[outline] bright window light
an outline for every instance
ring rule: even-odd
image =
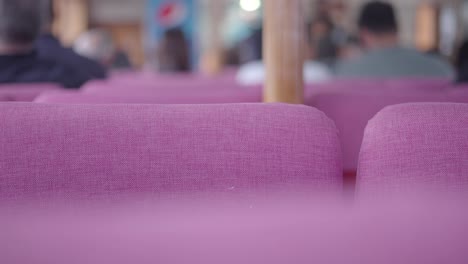
[[[251,12],[257,11],[261,6],[261,0],[240,0],[240,6],[244,11]]]

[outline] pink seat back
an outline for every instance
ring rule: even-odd
[[[359,194],[391,193],[409,191],[422,188],[449,190],[460,190],[466,192],[468,188],[468,104],[442,103],[423,103],[392,106],[383,110],[371,121],[366,129],[361,151],[359,165],[357,190]]]
[[[388,93],[394,92],[399,93],[407,93],[412,91],[429,92],[437,92],[444,91],[450,88],[453,81],[449,79],[427,78],[413,78],[409,79],[338,79],[320,84],[310,85],[308,90],[313,93],[319,91],[340,91],[361,92],[384,91]]]
[[[94,94],[90,93],[69,92],[59,93],[47,93],[36,98],[35,102],[40,103],[82,104],[120,104],[124,103],[143,104],[208,104],[231,103],[256,103],[261,101],[261,91],[223,90],[203,91],[192,91],[184,93],[176,92],[164,92],[154,93],[154,91],[142,90],[138,92],[130,91],[115,91],[107,94],[103,93]]]
[[[0,87],[0,102],[13,101],[27,102],[31,102],[39,95],[45,91],[54,90],[58,90],[61,88],[54,84],[2,84]]]
[[[261,195],[276,191],[295,191],[304,190],[307,194],[320,190],[341,189],[341,152],[334,124],[322,113],[310,107],[300,106],[254,104],[200,105],[90,105],[0,104],[0,124],[1,128],[0,147],[0,199],[5,200],[49,197],[118,197],[122,195],[151,195],[166,197],[215,193],[234,195],[257,193]]]
[[[412,80],[383,80],[379,81],[371,80],[354,80],[350,81],[340,80],[325,84],[307,87],[306,94],[306,104],[317,108],[322,111],[335,122],[340,132],[340,136],[344,157],[344,169],[348,172],[355,172],[357,168],[359,153],[362,141],[364,130],[369,120],[381,110],[387,106],[404,103],[421,102],[445,102],[456,101],[454,97],[450,97],[447,93],[450,84],[448,80],[426,79],[414,79]]]
[[[358,159],[365,128],[369,120],[382,109],[388,106],[397,104],[415,102],[448,102],[448,97],[442,93],[427,93],[400,95],[380,93],[337,93],[329,92],[316,95],[307,103],[316,107],[322,111],[335,122],[340,133],[339,134],[342,145],[344,160],[344,169],[351,172],[357,170]]]
[[[230,74],[225,74],[215,77],[193,74],[173,74],[157,75],[152,73],[136,72],[138,73],[117,75],[105,81],[95,81],[87,83],[83,88],[84,91],[96,93],[105,92],[110,89],[115,90],[121,89],[126,90],[137,90],[145,88],[153,90],[160,89],[167,90],[188,88],[193,90],[200,89],[207,87],[212,87],[215,89],[222,89],[225,87],[234,87],[241,90],[242,86],[236,84],[235,78]]]

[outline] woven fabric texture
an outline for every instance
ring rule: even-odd
[[[275,191],[324,190],[340,188],[342,183],[341,152],[336,129],[332,121],[316,109],[304,106],[293,106],[278,104],[176,105],[58,105],[17,103],[13,104],[0,104],[0,199],[39,198],[51,196],[72,197],[112,197],[128,194],[141,194],[174,196],[185,194],[205,192],[237,194],[242,193],[254,193],[262,195]]]
[[[408,104],[389,107],[380,112],[375,118],[371,120],[366,130],[360,156],[358,175],[358,193],[362,194],[371,193],[391,193],[413,191],[417,190],[458,191],[466,192],[468,188],[468,104],[444,103],[422,103],[418,104]]]

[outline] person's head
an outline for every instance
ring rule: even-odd
[[[179,28],[173,28],[166,30],[164,33],[164,38],[169,41],[175,41],[173,42],[182,41],[186,42],[184,32]]]
[[[39,8],[36,0],[0,0],[0,52],[4,54],[8,53],[10,54],[27,52],[33,49],[35,41],[40,31],[40,19]]]
[[[328,17],[324,16],[320,16],[314,20],[309,24],[307,33],[309,40],[309,45],[307,58],[312,60],[329,61],[335,59],[337,54],[337,46],[334,40],[333,35],[334,26],[332,22]]]
[[[398,24],[396,14],[393,6],[388,3],[377,1],[372,1],[363,6],[359,19],[358,24],[360,32],[360,37],[364,46],[369,49],[393,46],[398,44]]]
[[[93,29],[82,34],[76,41],[74,45],[74,50],[79,54],[99,62],[104,65],[108,65],[112,63],[113,57],[115,53],[115,48],[112,36],[108,31],[101,29]]]
[[[326,17],[319,17],[317,18],[311,22],[308,28],[309,30],[308,34],[310,39],[318,39],[325,36],[330,33],[333,29],[333,24],[331,20]]]
[[[158,50],[158,61],[160,70],[168,72],[172,71],[176,72],[179,71],[181,72],[190,70],[189,51],[189,45],[185,35],[183,31],[179,28],[173,28],[165,31]]]

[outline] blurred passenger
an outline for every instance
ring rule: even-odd
[[[65,64],[52,60],[48,60],[40,57],[37,52],[35,46],[36,39],[40,33],[41,27],[40,6],[37,0],[0,0],[0,83],[33,83],[44,82],[57,83],[69,88],[78,88],[90,79],[89,77],[77,71]]]
[[[187,72],[191,70],[190,61],[189,43],[185,36],[184,32],[178,28],[174,28],[166,31],[158,47],[157,52],[158,69],[162,72]]]
[[[68,66],[77,72],[79,72],[90,79],[104,79],[107,75],[106,69],[97,62],[80,55],[75,52],[70,48],[65,48],[60,42],[52,33],[52,27],[54,19],[54,14],[53,2],[50,0],[41,0],[42,10],[42,33],[36,41],[36,46],[38,54],[41,58],[54,61]]]
[[[315,53],[312,52],[315,50],[312,46],[308,51],[304,53],[304,70],[303,74],[305,83],[318,83],[327,81],[331,79],[332,75],[331,71],[327,64],[324,63],[315,59]],[[259,52],[259,59],[245,63],[240,67],[235,78],[239,84],[248,86],[255,85],[260,85],[264,83],[266,75],[265,65],[262,61],[262,50],[260,47]],[[321,33],[315,36],[322,36],[322,32],[324,35],[328,29],[329,24],[325,25],[320,22],[316,29],[316,31]],[[306,44],[311,44],[311,32],[307,32],[309,42]],[[323,58],[328,57],[327,53],[325,52],[326,48],[322,49]],[[262,33],[257,37],[262,40]]]
[[[456,63],[457,71],[457,75],[456,82],[459,83],[467,83],[468,81],[468,40],[465,40],[459,50],[457,56]]]
[[[363,50],[360,42],[358,38],[353,36],[351,36],[346,39],[345,43],[342,44],[340,48],[339,47],[338,58],[342,61],[344,61],[351,60],[359,58],[363,54]]]
[[[109,69],[115,69],[130,68],[132,67],[127,55],[122,51],[116,48],[111,34],[107,31],[103,29],[93,29],[82,34],[76,41],[74,45],[74,50],[79,54],[93,60],[98,62]]]
[[[309,38],[311,50],[310,58],[309,59],[322,62],[328,64],[332,64],[336,58],[338,53],[337,44],[334,40],[333,32],[334,30],[334,25],[330,20],[325,17],[322,17],[315,20],[310,24],[309,29]]]
[[[253,30],[250,36],[243,40],[238,44],[238,54],[240,63],[243,64],[251,62],[258,61],[262,59],[263,51],[263,30],[261,26],[259,26]]]
[[[452,78],[454,74],[452,67],[446,62],[432,56],[423,54],[415,50],[406,48],[399,46],[398,29],[398,25],[395,12],[393,6],[387,3],[375,1],[365,5],[360,16],[358,24],[360,31],[360,37],[363,45],[367,52],[362,57],[346,62],[341,63],[337,68],[337,76],[342,77],[445,77]]]

